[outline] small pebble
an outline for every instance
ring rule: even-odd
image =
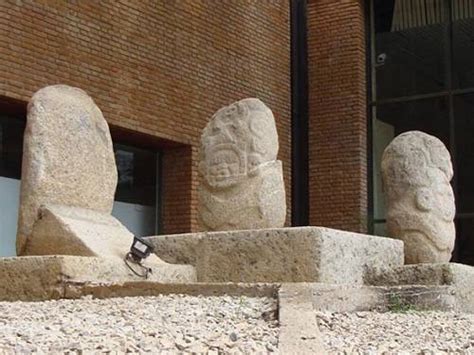
[[[236,333],[234,332],[230,333],[230,336],[229,336],[232,341],[235,342],[238,340],[238,337]]]

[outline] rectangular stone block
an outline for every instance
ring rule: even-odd
[[[155,253],[165,261],[171,263],[190,264],[196,266],[198,282],[317,282],[339,284],[363,284],[366,276],[374,268],[390,268],[403,265],[403,243],[397,240],[319,227],[299,227],[297,228],[286,228],[183,234],[147,237],[155,248]]]
[[[474,312],[474,267],[466,265],[454,263],[440,263],[436,264],[416,264],[406,265],[388,270],[377,270],[367,276],[367,282],[373,285],[380,286],[395,286],[414,285],[437,286],[450,286],[455,294],[459,308],[467,312]]]
[[[402,309],[411,310],[452,311],[465,312],[470,311],[463,306],[456,295],[452,286],[440,286],[436,285],[430,286],[420,285],[386,286],[346,285],[305,284],[311,289],[314,309],[319,311],[340,312],[375,311],[401,311]]]
[[[24,256],[18,257],[0,258],[0,301],[29,301],[64,298],[66,284],[77,283],[123,283],[129,281],[137,281],[144,280],[133,273],[119,258],[106,258],[71,256]],[[164,283],[192,283],[196,281],[195,269],[191,266],[177,265],[163,264],[153,269],[153,273],[147,280]]]

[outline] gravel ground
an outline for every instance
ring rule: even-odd
[[[436,312],[418,312],[410,311],[406,313],[389,312],[385,313],[372,312],[338,313],[317,312],[319,327],[323,337],[326,349],[329,353],[364,354],[442,354],[446,353],[457,354],[474,354],[474,314],[467,314]]]
[[[203,353],[207,354],[230,353],[266,353],[276,351],[279,331],[276,318],[276,300],[266,298],[232,297],[196,297],[179,295],[168,296],[116,298],[103,300],[88,298],[77,300],[64,300],[41,302],[0,302],[0,353],[54,353],[67,352],[72,353],[145,352],[165,354],[170,353]]]

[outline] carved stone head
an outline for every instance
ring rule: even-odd
[[[455,232],[453,220],[455,213],[454,195],[450,182],[453,176],[453,170],[449,152],[440,140],[423,132],[412,131],[397,136],[384,151],[382,162],[382,175],[387,206],[387,225],[390,236],[402,239],[405,243],[405,253],[407,263],[448,261],[454,246]]]
[[[259,166],[267,162],[276,160],[278,149],[278,141],[277,132],[273,115],[270,109],[259,99],[249,98],[241,100],[223,108],[216,112],[204,130],[201,139],[201,156],[199,169],[201,174],[209,185],[216,188],[232,186],[239,183],[242,179],[257,173]]]
[[[199,166],[200,182],[198,189],[198,209],[199,221],[203,229],[208,231],[271,228],[278,228],[284,226],[286,213],[285,189],[283,179],[282,162],[277,160],[278,146],[277,130],[272,112],[263,102],[254,98],[248,98],[236,102],[217,111],[204,129],[201,139],[200,164]]]

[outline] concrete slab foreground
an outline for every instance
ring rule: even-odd
[[[198,282],[318,282],[334,284],[363,284],[365,279],[372,269],[397,267],[404,264],[403,243],[397,240],[354,233],[319,227],[299,227],[270,229],[196,233],[147,237],[155,248],[155,253],[162,259],[170,263],[188,264],[196,266]]]
[[[315,311],[347,312],[360,311],[379,311],[394,310],[398,307],[408,305],[417,310],[469,311],[463,308],[465,303],[460,302],[453,286],[432,286],[428,285],[416,286],[375,286],[353,285],[332,285],[313,283],[254,284],[248,283],[162,283],[150,281],[106,282],[94,282],[76,281],[60,277],[58,282],[54,283],[47,275],[42,280],[40,268],[30,273],[29,280],[33,285],[28,291],[36,290],[36,293],[29,293],[25,299],[25,289],[13,284],[9,291],[3,283],[0,289],[0,300],[40,300],[66,298],[73,299],[89,296],[96,298],[147,296],[153,296],[165,294],[179,294],[213,296],[231,295],[235,296],[242,295],[252,297],[269,297],[276,298],[278,302],[278,317],[280,325],[279,352],[286,354],[325,354],[323,343],[317,322]],[[42,263],[55,268],[60,264],[47,259]],[[55,270],[51,275],[58,275]]]
[[[295,283],[293,284],[283,284],[278,294],[280,331],[278,349],[281,354],[325,354],[322,337],[318,327],[317,321],[314,310],[311,289],[304,284]]]

